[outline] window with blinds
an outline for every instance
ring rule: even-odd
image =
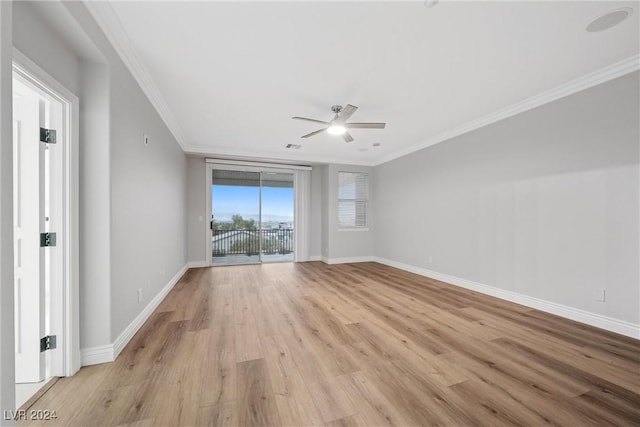
[[[338,227],[345,228],[368,227],[368,222],[369,181],[367,173],[351,172],[339,172],[338,181]]]

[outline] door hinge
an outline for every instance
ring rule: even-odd
[[[43,352],[47,350],[54,349],[56,348],[56,335],[49,335],[51,336],[46,336],[40,339],[40,352]]]
[[[45,247],[56,246],[56,233],[41,233],[40,236],[40,247]]]
[[[56,144],[56,130],[43,128],[40,128],[40,141],[49,144]]]

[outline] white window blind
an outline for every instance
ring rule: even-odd
[[[369,185],[368,174],[355,172],[339,172],[338,193],[338,226],[347,228],[352,227],[368,227],[368,211]]]

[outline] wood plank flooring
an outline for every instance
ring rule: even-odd
[[[312,262],[194,269],[187,272],[114,363],[83,368],[75,377],[59,379],[30,409],[57,411],[52,425],[213,426],[372,426],[554,425],[575,426],[640,425],[640,341],[631,339],[375,263],[334,265]],[[20,425],[45,423],[20,421]]]

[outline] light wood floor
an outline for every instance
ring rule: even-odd
[[[640,342],[516,305],[374,263],[343,265],[305,263],[190,269],[114,363],[84,368],[74,377],[61,379],[30,408],[56,411],[55,425],[241,425],[333,426],[434,425],[558,425],[573,426],[640,425]]]

